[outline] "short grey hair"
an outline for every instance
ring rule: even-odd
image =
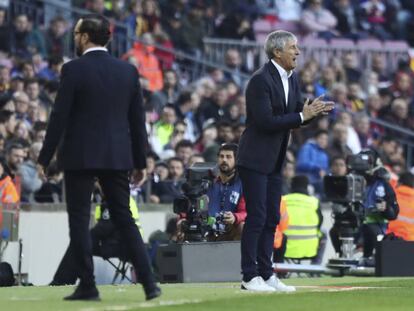
[[[270,33],[267,37],[265,41],[264,47],[266,54],[270,60],[274,57],[274,50],[283,50],[287,42],[293,40],[293,41],[297,41],[297,40],[296,36],[292,33],[287,31],[282,30],[278,30]]]

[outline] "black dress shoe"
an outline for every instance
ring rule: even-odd
[[[87,287],[83,286],[78,286],[74,292],[74,293],[68,296],[64,297],[64,300],[70,300],[68,301],[74,300],[95,301],[100,301],[99,293],[96,287],[97,286],[91,286]]]
[[[145,289],[146,299],[147,301],[150,300],[154,299],[160,296],[161,294],[161,290],[158,286],[154,285],[149,290]]]

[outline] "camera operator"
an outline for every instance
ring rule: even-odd
[[[245,202],[243,197],[241,181],[237,173],[236,168],[235,161],[237,153],[238,145],[233,143],[225,143],[220,146],[217,159],[219,170],[219,176],[209,189],[207,193],[208,199],[208,212],[210,217],[215,217],[216,223],[212,226],[216,228],[213,233],[208,236],[208,241],[221,241],[240,240],[243,227],[246,216]]]
[[[206,237],[208,241],[225,241],[240,240],[243,227],[246,216],[245,202],[242,193],[242,188],[241,181],[236,171],[235,161],[238,147],[235,143],[225,143],[220,146],[217,156],[217,162],[219,170],[219,176],[211,183],[203,197],[207,199],[207,218],[205,223],[208,227],[207,233],[207,237],[202,234],[202,237]],[[185,228],[192,222],[188,218],[188,214],[184,213],[180,213],[181,218],[177,224],[177,235],[179,243],[186,239]]]
[[[397,218],[399,211],[399,207],[396,200],[396,196],[394,191],[388,182],[389,174],[384,167],[378,153],[374,150],[362,150],[359,154],[365,154],[372,158],[373,165],[373,169],[366,172],[364,176],[367,183],[364,202],[365,214],[362,227],[363,245],[363,256],[365,260],[372,256],[376,241],[378,235],[385,235],[389,220],[393,220]]]

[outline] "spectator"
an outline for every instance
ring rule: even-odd
[[[284,166],[282,170],[282,192],[281,190],[282,196],[291,192],[291,183],[292,179],[295,175],[295,162],[291,160],[287,160],[286,162],[285,160]]]
[[[131,190],[131,194],[135,199],[138,203],[138,195],[141,194],[144,201],[145,202],[149,202],[149,198],[150,196],[152,191],[152,187],[154,183],[159,181],[159,177],[155,171],[155,167],[156,163],[159,159],[158,155],[155,152],[149,151],[146,156],[147,176],[147,178],[139,189],[134,193]],[[138,192],[141,191],[141,193]]]
[[[346,158],[342,156],[335,156],[331,158],[330,167],[330,172],[332,176],[344,176],[348,173],[347,172]]]
[[[6,157],[5,160],[6,160],[5,164],[3,166],[5,173],[9,175],[13,180],[13,181],[17,187],[18,191],[20,191],[20,178],[16,178],[20,169],[20,168],[26,157],[25,149],[24,148],[21,144],[14,143],[7,147]]]
[[[396,74],[392,88],[393,96],[396,98],[402,98],[408,101],[411,101],[413,96],[413,90],[412,85],[413,85],[412,81],[412,77],[409,73],[400,71]]]
[[[34,67],[33,63],[30,61],[26,61],[22,62],[19,69],[19,73],[18,73],[23,80],[31,79],[35,78],[36,73]]]
[[[88,9],[94,13],[101,15],[103,15],[106,17],[110,18],[114,18],[115,16],[115,14],[110,10],[106,9],[105,4],[105,0],[89,0],[88,7],[89,5]]]
[[[185,133],[185,138],[191,141],[195,141],[195,136],[198,132],[197,122],[195,116],[195,111],[199,103],[199,97],[197,93],[193,93],[189,91],[185,91],[180,94],[176,104],[176,111],[178,118],[184,122],[186,126]]]
[[[12,138],[15,130],[16,122],[16,118],[15,113],[9,110],[0,110],[0,133],[6,140]]]
[[[151,138],[151,144],[153,148],[156,153],[160,153],[163,149],[166,144],[168,144],[174,129],[174,125],[176,121],[176,114],[174,106],[168,104],[163,107],[161,116],[160,120],[155,123],[153,127],[153,132]]]
[[[187,127],[186,123],[183,121],[177,121],[174,126],[174,130],[171,136],[169,141],[164,147],[163,151],[159,154],[160,158],[165,159],[169,158],[176,155],[176,148],[179,143],[185,139],[185,135]]]
[[[301,23],[306,33],[311,34],[315,34],[320,37],[329,40],[337,36],[338,34],[335,28],[337,24],[337,20],[333,14],[328,10],[324,8],[322,4],[322,0],[308,0],[309,6],[303,11],[301,19]]]
[[[188,14],[183,18],[182,25],[181,29],[183,42],[186,48],[185,52],[189,53],[198,57],[202,55],[204,45],[202,40],[206,35],[206,28],[203,17],[203,12],[204,6],[201,2],[197,2],[190,6]]]
[[[364,93],[365,98],[371,95],[378,94],[379,90],[379,79],[378,74],[374,71],[365,71],[362,76],[361,81],[361,86]]]
[[[317,91],[321,93],[322,94],[330,95],[333,87],[336,82],[336,76],[334,68],[330,66],[326,66],[322,69],[322,73],[319,81],[318,81],[316,85]]]
[[[188,163],[190,158],[193,154],[193,144],[188,140],[180,140],[175,147],[175,153],[177,158],[181,159],[184,165],[184,167],[188,167]]]
[[[327,174],[329,167],[329,159],[326,149],[328,145],[328,132],[324,130],[319,130],[321,131],[316,132],[314,138],[310,140],[302,146],[299,150],[297,158],[296,169],[297,174],[302,174],[308,176],[310,182],[314,187],[316,193],[320,194],[322,190],[322,181],[323,177]]]
[[[43,182],[42,179],[44,178],[42,169],[38,167],[36,163],[43,143],[37,142],[39,143],[35,143],[30,147],[28,159],[21,164],[19,168],[19,174],[21,177],[21,202],[34,202],[34,193],[41,188]]]
[[[384,120],[394,125],[402,127],[408,129],[412,128],[413,130],[414,126],[409,118],[409,109],[408,104],[406,100],[402,98],[397,98],[392,101],[390,109],[390,113],[383,117]],[[397,135],[404,135],[389,129],[388,131],[389,134],[394,136]]]
[[[353,154],[352,150],[348,147],[347,143],[348,139],[348,132],[346,126],[341,123],[336,122],[333,126],[332,131],[332,136],[331,141],[327,149],[330,158],[332,158],[340,156],[346,157]]]
[[[225,54],[225,65],[233,71],[234,72],[226,72],[225,71],[224,76],[227,81],[231,81],[235,83],[239,88],[243,88],[244,86],[244,82],[245,82],[241,76],[243,74],[247,74],[248,70],[242,64],[242,60],[239,51],[235,49],[228,49]]]
[[[215,31],[218,37],[222,38],[233,39],[239,40],[246,39],[250,41],[254,41],[255,37],[252,25],[250,20],[247,15],[241,7],[239,7],[227,14],[221,22],[217,27]]]
[[[62,66],[63,66],[64,61],[62,57],[60,56],[50,56],[48,62],[48,66],[41,70],[38,74],[38,78],[48,81],[59,81]]]
[[[27,94],[29,98],[30,106],[46,106],[44,102],[41,98],[41,90],[39,82],[37,79],[31,79],[26,81],[25,86],[25,93]]]
[[[334,0],[332,6],[329,8],[337,20],[336,28],[339,32],[341,36],[356,40],[367,37],[367,35],[361,31],[360,26],[359,15],[356,8],[352,4],[350,0]]]
[[[383,54],[379,53],[372,54],[372,58],[371,69],[378,74],[378,78],[379,82],[380,82],[379,87],[388,87],[390,84],[390,76],[386,69],[386,62]]]
[[[214,232],[208,238],[209,241],[221,241],[240,240],[244,223],[246,216],[245,202],[243,196],[241,181],[236,170],[236,164],[237,144],[230,143],[221,146],[217,156],[217,162],[219,169],[219,176],[209,189],[207,193],[208,199],[208,212],[210,217],[218,217],[222,216],[222,219],[216,223]]]
[[[12,94],[15,92],[23,92],[24,90],[24,79],[20,76],[16,75],[11,78],[10,85],[9,93]]]
[[[16,118],[19,120],[28,121],[28,120],[29,98],[27,94],[23,92],[17,92],[13,94],[13,102],[15,103],[16,113]]]
[[[386,29],[386,24],[391,21],[386,19],[386,7],[385,3],[381,0],[368,0],[360,4],[362,11],[361,13],[362,17],[362,21],[361,21],[363,29],[382,40],[386,40],[391,39],[391,35],[389,33]]]
[[[228,92],[225,86],[220,86],[214,91],[212,101],[209,103],[205,103],[200,107],[200,111],[202,122],[211,118],[217,121],[224,119],[228,119],[228,113],[226,109],[228,102]]]
[[[233,125],[234,142],[239,142],[240,138],[246,127],[245,123],[240,122]]]
[[[186,39],[184,38],[183,27],[183,17],[181,13],[177,12],[172,14],[168,14],[169,17],[166,17],[166,22],[164,26],[164,29],[168,35],[171,40],[174,47],[175,48],[179,50],[187,51],[189,48],[187,45]]]
[[[157,46],[155,49],[154,53],[158,60],[159,60],[160,64],[162,70],[172,69],[174,64],[175,58],[175,53],[172,51],[174,48],[173,42],[168,34],[162,30],[158,30],[154,35],[154,39]]]
[[[381,97],[377,94],[373,94],[368,96],[366,106],[368,115],[373,118],[378,118],[379,116],[379,112],[381,111],[383,104],[382,106],[382,101]]]
[[[219,148],[220,145],[228,143],[231,143],[235,141],[234,136],[232,124],[226,121],[221,121],[216,124],[217,130],[217,136],[216,143],[211,145],[204,150],[203,155],[208,162],[213,162],[215,161],[214,154],[217,155]]]
[[[158,91],[153,93],[150,98],[150,103],[158,113],[161,113],[163,107],[167,104],[174,104],[177,100],[180,94],[178,84],[177,73],[173,70],[165,70],[163,73],[163,88]]]
[[[182,192],[181,189],[183,183],[184,171],[184,164],[181,159],[174,157],[168,160],[168,170],[169,174],[167,179],[154,184],[153,192],[150,198],[151,203],[173,203],[174,199],[180,196]]]
[[[210,148],[216,148],[217,152],[218,151],[217,142],[216,143],[217,135],[217,129],[214,124],[215,123],[209,123],[207,122],[204,127],[202,133],[199,138],[195,145],[195,150],[200,153],[202,153],[207,162],[208,161],[210,160],[206,158],[204,154],[205,152],[207,153]]]
[[[354,82],[357,83],[360,81],[362,74],[359,68],[359,65],[356,56],[353,52],[348,52],[343,55],[343,62],[344,68],[346,75],[346,79],[348,83]]]
[[[9,96],[10,82],[11,77],[10,74],[10,70],[9,68],[2,65],[0,65],[0,100],[1,100],[5,101],[8,97]]]
[[[142,37],[142,42],[135,42],[133,48],[129,50],[126,54],[122,56],[122,59],[127,60],[136,67],[140,74],[142,76],[147,79],[149,84],[147,88],[151,91],[158,91],[162,89],[163,85],[163,79],[161,70],[160,65],[158,60],[154,54],[154,41],[153,36],[149,33],[145,33]]]
[[[125,22],[132,31],[135,36],[140,37],[144,34],[148,32],[153,33],[160,29],[160,13],[156,2],[152,0],[145,0],[143,1],[135,0],[131,2],[130,7],[131,15],[127,17]]]
[[[370,122],[369,117],[365,114],[362,113],[355,116],[355,130],[357,134],[362,148],[365,149],[372,145],[373,143],[373,139],[370,128]]]
[[[335,83],[332,87],[331,96],[332,100],[336,103],[335,111],[336,113],[341,110],[351,110],[352,104],[348,97],[348,91],[347,87],[345,83]]]
[[[33,124],[32,129],[32,142],[34,143],[39,142],[43,142],[45,137],[46,133],[47,124],[43,122],[37,122]]]
[[[30,59],[32,54],[39,53],[43,56],[47,55],[44,43],[44,39],[41,34],[32,30],[28,17],[24,14],[20,14],[15,16],[14,22],[14,26],[10,33],[9,44],[9,51],[14,55],[24,59]]]
[[[347,146],[351,149],[354,154],[360,152],[361,148],[361,147],[358,136],[353,126],[352,125],[353,121],[352,116],[349,112],[345,111],[341,111],[340,113],[339,111],[337,118],[337,122],[339,122],[343,124],[347,129],[348,134],[347,139]]]
[[[14,133],[13,138],[19,140],[30,141],[30,131],[28,123],[20,120],[16,124]]]
[[[49,27],[46,31],[44,35],[47,54],[51,57],[62,57],[69,54],[70,48],[70,34],[67,30],[67,24],[65,19],[61,16],[56,16],[50,23]]]

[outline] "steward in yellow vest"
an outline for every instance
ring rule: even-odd
[[[319,208],[319,200],[312,196],[308,195],[307,187],[308,185],[308,178],[305,176],[295,176],[292,180],[292,193],[291,193],[282,197],[286,205],[289,219],[289,225],[287,229],[284,233],[287,237],[287,243],[285,257],[298,259],[301,258],[312,258],[317,256],[319,244],[320,233],[319,229],[322,222],[322,215]]]

